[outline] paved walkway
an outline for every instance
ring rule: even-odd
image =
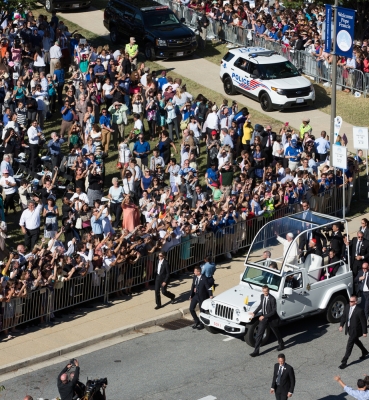
[[[187,275],[170,283],[170,291],[177,296],[177,303],[173,305],[163,303],[164,307],[158,310],[154,310],[155,304],[155,297],[153,289],[137,293],[130,298],[126,297],[114,300],[112,306],[108,307],[101,306],[96,309],[87,308],[82,306],[72,315],[68,315],[53,326],[35,328],[10,340],[4,339],[0,344],[0,374],[53,358],[84,347],[151,326],[160,325],[171,320],[177,319],[188,313],[189,301],[189,293],[192,277]],[[218,266],[215,277],[218,285],[216,295],[238,284],[240,275],[244,269],[244,256],[242,255],[233,260]],[[349,228],[350,236],[354,237],[360,224],[360,219],[364,217],[369,218],[369,214],[349,220]]]

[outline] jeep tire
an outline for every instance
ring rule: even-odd
[[[273,111],[273,108],[271,100],[268,94],[264,92],[264,93],[261,94],[259,99],[261,107],[263,110],[264,111],[269,112]]]
[[[156,58],[154,46],[150,43],[148,43],[145,47],[145,56],[147,60],[151,61],[155,61]]]
[[[232,80],[230,76],[228,76],[224,79],[223,83],[224,91],[227,95],[234,95],[237,93],[234,87]]]
[[[328,322],[333,323],[339,323],[344,312],[345,307],[347,303],[347,300],[345,296],[341,295],[336,295],[331,299],[328,305],[326,312],[326,318]]]
[[[252,347],[255,347],[256,337],[258,329],[259,322],[258,319],[257,319],[249,325],[246,325],[247,329],[247,331],[244,337],[245,343]],[[270,335],[270,328],[267,324],[261,344],[262,346],[266,344],[268,342]]]

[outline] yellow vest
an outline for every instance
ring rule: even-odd
[[[302,139],[304,138],[304,134],[307,132],[311,131],[312,129],[312,128],[309,124],[305,126],[303,125],[305,124],[301,124],[300,129],[300,138]]]
[[[127,44],[125,48],[126,53],[128,53],[130,57],[133,57],[136,53],[138,49],[138,45],[134,44],[131,48],[131,45],[129,44]]]

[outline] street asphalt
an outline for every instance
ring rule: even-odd
[[[190,326],[177,330],[164,330],[142,336],[96,351],[78,357],[81,368],[81,381],[85,383],[87,378],[108,377],[107,399],[112,400],[255,400],[275,399],[269,392],[271,383],[273,366],[277,359],[277,344],[273,337],[269,344],[262,348],[261,356],[253,359],[248,355],[252,350],[243,340],[223,335],[194,330]],[[359,362],[360,351],[355,347],[349,365],[343,372],[337,368],[343,355],[347,339],[338,329],[338,325],[329,325],[323,317],[318,316],[281,328],[286,344],[285,352],[287,362],[294,367],[296,376],[296,387],[292,399],[301,400],[316,400],[345,399],[347,395],[333,379],[334,375],[340,373],[344,382],[355,387],[356,381],[368,372],[368,360]],[[56,377],[66,363],[60,363],[1,382],[5,387],[5,399],[23,399],[24,394],[29,394],[36,398],[52,399],[57,396]],[[363,338],[364,343],[369,349],[369,339]]]

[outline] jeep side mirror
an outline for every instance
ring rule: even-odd
[[[285,287],[283,293],[286,297],[287,296],[292,295],[293,292],[291,287]]]
[[[180,21],[181,23],[185,23],[185,18],[181,18]]]
[[[297,69],[300,74],[302,74],[303,73],[303,69],[301,68],[299,68]]]

